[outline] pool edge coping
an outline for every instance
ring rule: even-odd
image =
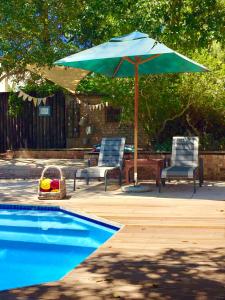
[[[66,208],[64,206],[44,205],[40,205],[20,204],[16,204],[0,203],[0,210],[3,209],[13,209],[24,210],[55,211],[59,211],[66,214],[91,222],[95,223],[96,224],[116,231],[117,233],[122,227],[123,229],[124,225],[104,218],[99,217],[95,215],[84,212],[79,210],[75,211],[74,209]]]

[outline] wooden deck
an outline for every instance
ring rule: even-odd
[[[205,187],[205,198],[184,197],[187,199],[176,196],[169,198],[164,197],[166,193],[159,195],[155,193],[151,193],[140,195],[125,195],[118,191],[110,191],[104,194],[102,186],[89,191],[81,190],[73,194],[71,199],[63,201],[42,201],[41,204],[57,204],[75,211],[81,211],[125,225],[122,229],[99,249],[87,260],[71,272],[63,279],[57,282],[4,292],[0,292],[0,299],[8,300],[21,299],[59,300],[92,299],[100,300],[117,299],[161,299],[165,300],[172,299],[220,300],[225,299],[225,201],[218,201],[212,189]],[[17,198],[16,202],[23,203],[37,203],[34,194],[30,193],[26,200]],[[8,195],[5,202],[11,202]],[[188,190],[183,192],[187,197]]]

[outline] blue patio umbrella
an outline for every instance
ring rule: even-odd
[[[61,59],[55,62],[56,65],[78,68],[112,77],[135,77],[135,96],[134,131],[134,181],[137,185],[137,169],[138,147],[138,81],[139,75],[150,74],[160,74],[194,72],[202,72],[209,71],[205,67],[184,56],[153,39],[148,36],[147,34],[136,31],[126,35],[113,38],[110,41],[91,48]]]

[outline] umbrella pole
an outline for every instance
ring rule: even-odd
[[[135,63],[135,89],[134,114],[134,185],[137,185],[138,181],[137,174],[137,168],[138,150],[138,94],[139,90],[138,83],[138,63]]]

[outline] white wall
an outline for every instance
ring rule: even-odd
[[[7,78],[7,77],[3,79],[0,83],[0,92],[4,92],[15,91],[15,93],[18,89],[18,85],[11,79],[13,78]],[[22,85],[20,84],[19,84],[20,86]]]

